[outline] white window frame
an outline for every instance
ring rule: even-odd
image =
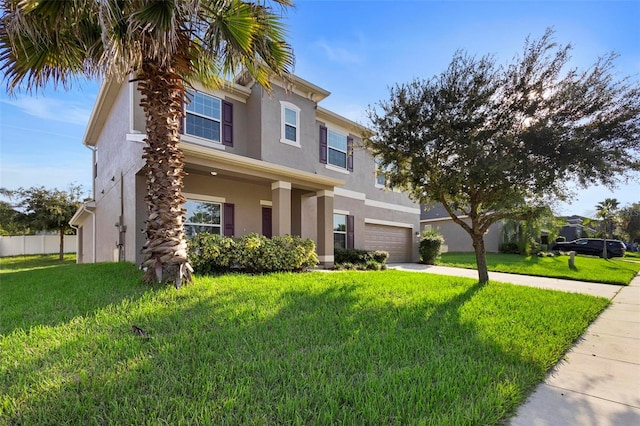
[[[281,143],[297,147],[301,147],[300,138],[300,115],[301,109],[295,105],[289,102],[284,101],[280,101],[281,107],[281,136],[280,141]],[[295,127],[296,135],[296,141],[293,141],[286,138],[286,127],[287,125]],[[295,126],[292,124],[286,122],[286,110],[288,109],[294,112],[296,116],[296,122]]]
[[[376,188],[385,189],[387,188],[387,183],[386,172],[382,170],[379,164],[379,160],[375,158],[375,175],[374,173],[375,181],[375,186]],[[379,180],[380,176],[384,178],[384,183],[380,183]]]
[[[191,105],[185,103],[184,110],[184,115],[185,113],[183,130],[184,134],[201,141],[206,141],[210,143],[222,144],[222,99],[204,92],[195,90],[189,90],[189,97],[194,100],[196,94],[210,98],[218,102],[219,105],[220,117],[218,118],[186,109]],[[187,115],[189,114],[206,119],[218,123],[219,129],[219,140],[211,139],[193,134],[194,133],[189,133],[187,126]]]
[[[187,216],[185,216],[185,227],[190,225],[197,226],[201,226],[213,228],[218,228],[218,235],[223,236],[223,223],[224,225],[223,215],[224,211],[223,206],[223,202],[213,201],[194,198],[187,198],[187,202],[192,202],[216,205],[218,206],[220,211],[219,220],[219,224],[214,224],[194,222],[189,222]],[[194,236],[198,234],[196,233]]]
[[[349,135],[337,130],[331,128],[327,128],[327,168],[336,170],[341,171],[345,171],[349,173],[347,168],[349,152],[348,154],[348,139]],[[340,149],[331,146],[330,141],[330,132],[345,138],[346,149],[344,152]],[[330,163],[330,151],[331,149],[345,154],[345,163],[344,167],[336,164]]]
[[[333,217],[333,221],[334,227],[333,225],[334,245],[334,249],[337,248],[335,244],[335,235],[338,234],[344,235],[344,245],[343,249],[346,249],[348,245],[347,240],[348,225],[348,221],[347,218],[348,214],[336,213],[334,211]],[[335,225],[335,220],[336,216],[340,216],[344,218],[345,231],[337,231]]]

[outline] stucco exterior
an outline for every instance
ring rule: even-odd
[[[268,93],[244,75],[220,90],[208,91],[193,86],[222,105],[221,131],[227,131],[218,142],[183,133],[181,144],[185,157],[184,195],[187,199],[219,206],[220,224],[212,229],[227,235],[241,236],[251,232],[263,233],[268,228],[273,235],[292,234],[315,240],[320,261],[325,266],[332,266],[334,243],[333,215],[349,216],[348,243],[355,248],[369,249],[367,235],[374,227],[402,236],[395,244],[406,244],[406,250],[395,250],[396,258],[403,261],[417,261],[417,238],[413,237],[420,231],[420,208],[404,194],[376,187],[374,158],[362,147],[361,126],[318,105],[330,92],[294,76],[288,83],[274,81],[273,90]],[[94,200],[82,207],[71,222],[80,229],[82,252],[78,262],[126,260],[140,264],[146,214],[145,200],[146,188],[142,155],[144,144],[144,117],[135,83],[107,81],[103,84],[85,135],[84,144],[94,150]],[[326,142],[328,131],[347,139],[349,149],[341,154],[347,163],[340,166],[328,164]],[[297,111],[294,142],[284,136],[284,107],[290,112]]]
[[[447,252],[473,252],[474,250],[471,238],[467,232],[459,225],[449,218],[437,218],[439,219],[422,220],[422,231],[434,230],[440,233],[444,238],[444,244],[443,251]],[[499,250],[502,226],[502,222],[497,222],[491,226],[489,230],[484,237],[485,251],[497,253]],[[469,218],[462,218],[465,223],[470,224]]]

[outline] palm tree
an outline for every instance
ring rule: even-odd
[[[613,235],[613,228],[617,211],[619,204],[618,200],[614,198],[607,198],[603,201],[599,202],[596,206],[596,217],[602,219],[604,227],[604,233],[603,256],[606,260],[607,256],[607,247],[606,240],[608,236],[607,230],[610,228]]]
[[[606,239],[608,236],[607,230],[610,229],[613,234],[613,224],[615,220],[615,217],[618,211],[619,203],[617,199],[613,198],[607,198],[603,201],[599,202],[596,206],[596,216],[602,219],[604,224],[604,235]],[[611,227],[608,226],[610,223]]]
[[[123,79],[133,74],[141,94],[141,104],[146,115],[146,144],[143,156],[146,162],[147,192],[146,201],[148,213],[143,265],[146,270],[144,281],[173,282],[177,288],[192,279],[183,224],[185,199],[182,195],[184,157],[179,145],[179,128],[190,82],[197,81],[210,88],[223,85],[225,78],[243,68],[260,84],[269,90],[270,77],[275,74],[286,78],[295,60],[291,47],[285,40],[285,29],[274,6],[283,12],[292,4],[291,0],[256,1],[224,0],[180,0],[166,1],[144,0],[1,0],[2,16],[0,20],[0,68],[4,72],[9,94],[21,89],[29,92],[40,89],[50,83],[68,88],[79,78],[101,77]]]

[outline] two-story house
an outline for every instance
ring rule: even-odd
[[[376,176],[375,160],[362,144],[363,126],[318,105],[331,93],[294,75],[288,82],[275,80],[270,94],[243,74],[220,90],[208,91],[195,85],[185,109],[181,143],[185,158],[184,195],[186,199],[186,234],[191,236],[198,232],[211,232],[229,236],[240,236],[253,232],[268,236],[291,234],[315,240],[321,265],[332,266],[334,247],[387,250],[392,262],[417,260],[417,235],[420,229],[420,208],[403,193],[386,190],[383,185],[384,177]],[[101,88],[82,143],[93,151],[93,201],[84,204],[70,221],[78,230],[78,262],[126,260],[139,264],[142,259],[140,251],[144,243],[146,186],[142,154],[144,143],[145,119],[135,83],[106,80]]]

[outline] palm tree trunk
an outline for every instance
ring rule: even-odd
[[[184,156],[179,146],[180,138],[179,132],[185,91],[184,83],[178,74],[169,67],[147,62],[143,64],[141,73],[138,77],[138,89],[141,94],[141,105],[145,111],[146,121],[146,144],[143,156],[146,162],[147,194],[145,198],[148,216],[146,222],[146,241],[142,249],[144,257],[142,265],[145,270],[144,281],[149,283],[156,282],[173,282],[177,289],[184,283],[190,282],[192,269],[188,260],[187,245],[184,231],[185,199],[182,194],[184,171]]]

